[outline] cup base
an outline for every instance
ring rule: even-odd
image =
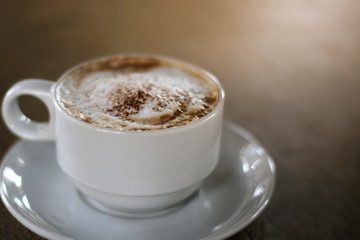
[[[89,205],[101,211],[112,215],[124,217],[139,218],[153,217],[165,214],[175,210],[185,204],[194,194],[201,184],[197,183],[181,190],[169,193],[157,195],[139,196],[126,196],[99,191],[82,184],[79,182],[75,181],[75,184],[82,199]]]
[[[126,209],[109,206],[105,204],[101,203],[79,191],[78,192],[79,194],[85,203],[86,203],[95,209],[107,214],[119,217],[130,218],[151,218],[160,216],[165,215],[172,212],[177,210],[183,206],[192,199],[192,197],[197,193],[195,192],[191,194],[191,195],[184,199],[179,202],[165,208],[158,209],[154,209],[150,211],[133,211]]]

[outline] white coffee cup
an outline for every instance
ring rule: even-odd
[[[124,131],[105,128],[93,125],[80,120],[67,112],[62,106],[56,96],[56,92],[60,82],[72,71],[90,62],[98,61],[96,59],[76,66],[62,75],[56,83],[50,81],[34,79],[27,79],[15,84],[7,93],[2,104],[2,113],[8,128],[21,138],[33,140],[52,140],[56,142],[57,156],[57,161],[65,173],[69,176],[88,202],[105,211],[115,214],[129,216],[143,216],[162,213],[176,206],[196,191],[201,183],[214,169],[218,163],[224,100],[224,92],[218,81],[213,75],[198,67],[171,59],[160,57],[155,57],[161,59],[182,64],[193,71],[203,74],[216,84],[220,93],[219,100],[214,110],[206,116],[189,124],[167,129],[144,131]],[[32,121],[21,112],[18,103],[18,98],[23,95],[30,95],[38,98],[46,104],[50,114],[50,120],[46,123],[40,123]]]

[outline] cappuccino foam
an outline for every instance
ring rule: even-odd
[[[82,120],[95,125],[118,130],[152,130],[168,128],[184,125],[195,121],[205,116],[214,109],[217,103],[219,93],[215,84],[201,76],[178,66],[164,63],[133,59],[128,60],[119,59],[108,63],[94,64],[76,70],[68,75],[58,89],[57,96],[60,103],[70,114]]]

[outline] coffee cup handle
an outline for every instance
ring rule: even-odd
[[[27,79],[17,83],[8,90],[4,98],[2,105],[2,113],[5,123],[12,132],[22,138],[32,140],[54,140],[55,136],[54,121],[54,107],[53,94],[54,82],[37,79]],[[43,123],[34,121],[24,115],[19,106],[18,100],[21,95],[29,95],[37,98],[44,102],[48,109],[50,117],[49,122]]]

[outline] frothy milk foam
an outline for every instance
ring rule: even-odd
[[[61,105],[72,115],[82,120],[95,125],[118,130],[155,130],[181,126],[195,121],[205,116],[215,108],[219,97],[219,90],[215,83],[207,77],[192,71],[179,64],[171,63],[167,61],[148,58],[135,58],[112,58],[86,64],[76,69],[65,76],[57,90],[57,98]]]

